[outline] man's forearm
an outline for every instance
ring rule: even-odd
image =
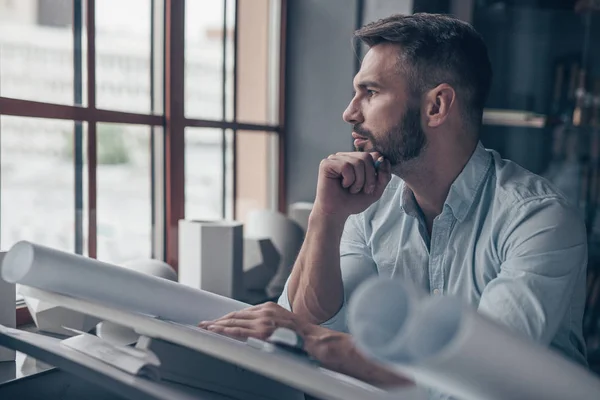
[[[344,355],[340,355],[331,360],[327,363],[323,364],[324,367],[332,370],[358,379],[377,387],[384,388],[392,388],[402,386],[409,386],[414,385],[413,381],[367,359],[353,346],[346,346],[347,350]]]
[[[311,214],[309,221],[306,238],[293,269],[288,285],[288,296],[293,312],[304,317],[313,323],[319,324],[331,318],[342,306],[344,296],[343,291],[343,286],[340,268],[340,242],[345,221],[327,219],[317,215]]]
[[[413,385],[414,383],[409,379],[400,375],[389,369],[366,358],[363,354],[358,351],[349,334],[332,331],[322,327],[308,326],[301,333],[304,339],[306,351],[314,358],[320,362],[323,367],[361,380],[375,386],[386,388],[401,386]]]

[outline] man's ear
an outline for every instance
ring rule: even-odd
[[[453,88],[449,85],[445,83],[442,83],[429,91],[425,96],[425,117],[426,125],[433,128],[438,127],[444,123],[454,105],[456,98],[456,94]]]

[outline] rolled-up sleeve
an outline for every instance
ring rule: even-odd
[[[550,343],[556,334],[562,321],[568,312],[572,320],[581,324],[583,305],[573,301],[574,297],[583,298],[580,294],[585,292],[585,274],[587,262],[587,246],[585,226],[577,211],[558,198],[540,198],[527,201],[512,209],[510,220],[501,231],[498,242],[498,253],[503,261],[498,275],[488,283],[483,291],[479,305],[479,311],[505,325],[513,331],[524,334],[534,340],[546,345]]]
[[[340,265],[344,289],[344,299],[341,307],[330,319],[322,323],[321,326],[334,330],[342,332],[348,332],[346,315],[347,311],[346,308],[347,302],[354,291],[364,280],[373,275],[377,275],[377,268],[375,263],[372,258],[370,249],[366,244],[362,214],[351,215],[346,222],[340,244]],[[279,305],[291,311],[292,311],[288,296],[289,277],[283,291],[278,301]]]

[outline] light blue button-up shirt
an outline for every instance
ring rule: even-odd
[[[435,218],[430,239],[423,217],[412,192],[399,177],[394,176],[380,199],[365,211],[347,219],[341,242],[341,266],[345,296],[344,306],[323,326],[347,333],[346,304],[356,287],[372,274],[403,279],[434,295],[452,295],[457,296],[507,327],[555,349],[574,361],[586,365],[586,352],[582,332],[582,321],[585,303],[587,252],[587,243],[584,223],[578,211],[546,180],[501,157],[479,144],[467,164],[452,185],[441,214]],[[278,304],[290,310],[286,286]]]

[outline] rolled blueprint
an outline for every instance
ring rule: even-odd
[[[57,250],[25,241],[21,241],[15,244],[7,253],[3,260],[0,276],[7,282],[25,285],[82,299],[98,302],[132,312],[148,315],[182,324],[195,325],[202,321],[216,319],[230,312],[246,308],[248,304],[208,292],[192,288],[164,279],[78,255]]]
[[[357,345],[365,354],[422,384],[462,399],[537,399],[552,400],[597,398],[600,393],[600,380],[584,368],[568,360],[554,351],[522,336],[509,332],[506,328],[479,314],[456,298],[446,297],[419,297],[413,295],[411,289],[398,280],[375,278],[363,284],[350,300],[348,323]]]

